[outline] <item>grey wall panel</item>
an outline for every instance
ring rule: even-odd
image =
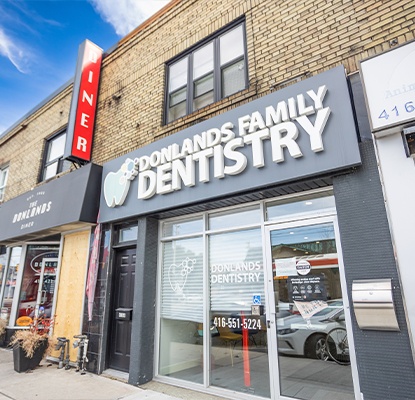
[[[375,331],[361,330],[357,325],[352,306],[352,321],[361,389],[365,400],[399,400],[415,398],[415,371],[408,333],[397,267],[394,256],[391,238],[373,144],[369,141],[359,144],[363,165],[353,173],[335,177],[333,181],[348,291],[351,304],[351,288],[354,279],[392,278],[393,292],[400,332]]]
[[[140,385],[152,380],[154,372],[154,346],[155,324],[156,289],[157,275],[157,257],[158,221],[150,218],[140,218],[138,221],[138,237],[136,261],[135,287],[134,300],[134,316],[132,322],[131,355],[129,378],[129,383],[135,385]]]

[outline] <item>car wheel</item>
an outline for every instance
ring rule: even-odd
[[[305,346],[305,355],[310,358],[323,360],[324,361],[328,360],[329,356],[326,348],[325,339],[325,335],[321,334],[315,334],[309,338]]]

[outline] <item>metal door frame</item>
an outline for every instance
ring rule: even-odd
[[[328,223],[333,223],[338,260],[341,290],[343,301],[347,332],[350,351],[351,367],[355,400],[362,400],[359,383],[353,335],[349,301],[347,290],[340,238],[340,234],[336,216],[323,216],[302,220],[268,224],[263,228],[264,248],[264,276],[266,299],[266,310],[275,310],[275,304],[273,282],[272,262],[271,241],[270,237],[271,231]],[[270,383],[272,400],[291,400],[296,398],[280,395],[280,389],[279,368],[276,321],[276,313],[273,311],[267,315],[267,320],[270,327],[267,330],[267,339],[269,346]]]

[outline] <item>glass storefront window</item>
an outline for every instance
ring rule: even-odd
[[[196,217],[198,218],[177,221],[167,222],[163,223],[163,237],[177,236],[189,234],[200,233],[203,231],[203,219],[200,217]]]
[[[292,220],[295,215],[295,219],[303,218],[309,216],[315,217],[324,213],[335,212],[335,200],[333,195],[327,195],[323,196],[314,194],[315,195],[302,196],[297,200],[283,200],[285,201],[278,200],[267,204],[267,220],[273,222],[284,221],[291,217]]]
[[[251,394],[266,397],[270,397],[268,353],[266,335],[265,309],[262,309],[262,315],[253,315],[251,305],[260,305],[265,304],[263,254],[261,232],[259,228],[250,230],[211,235],[209,239],[210,306],[210,318],[218,334],[211,340],[211,385],[238,391],[244,390]]]
[[[203,241],[201,237],[188,239],[176,240],[163,244],[161,302],[160,351],[159,365],[160,375],[170,376],[203,384]]]
[[[39,310],[48,318],[52,317],[52,310],[54,294],[56,274],[57,262],[59,251],[59,246],[47,245],[29,245],[27,251],[25,259],[22,283],[18,306],[18,310],[16,324],[19,325],[19,318],[28,316],[33,319]],[[39,291],[39,284],[41,280],[43,281],[41,291]]]
[[[7,254],[6,247],[4,246],[0,246],[0,294],[3,283],[3,279],[6,271],[7,258]]]
[[[16,281],[20,263],[21,251],[21,247],[15,247],[11,249],[11,254],[7,271],[5,278],[3,296],[1,300],[1,317],[9,322],[10,318],[10,314],[16,285]]]
[[[259,205],[254,207],[252,207],[217,213],[211,214],[209,217],[209,229],[212,230],[225,229],[240,226],[244,226],[256,224],[261,224],[261,217]]]
[[[136,225],[130,225],[132,226],[124,227],[120,228],[119,233],[119,242],[122,243],[137,240],[138,234],[138,226]]]

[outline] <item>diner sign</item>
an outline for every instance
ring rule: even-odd
[[[64,158],[77,162],[89,162],[91,158],[92,147],[94,128],[98,90],[102,59],[103,50],[86,39],[80,46],[78,55],[78,59],[68,126],[67,131],[66,145]]]

